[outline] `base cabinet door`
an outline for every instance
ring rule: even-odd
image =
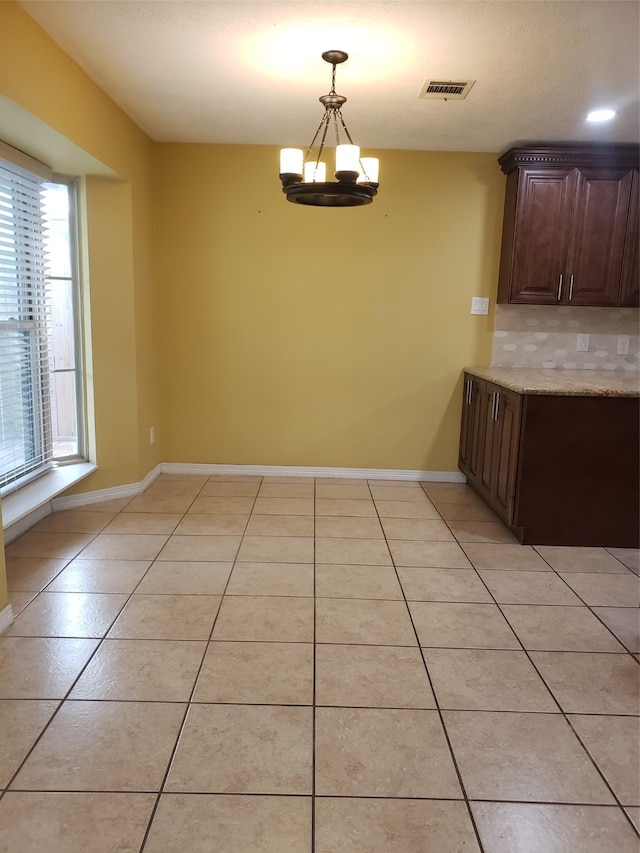
[[[522,399],[520,395],[467,374],[465,378],[459,461],[459,466],[466,476],[467,480],[504,521],[510,525],[513,517],[518,458],[519,431],[521,419]]]
[[[486,382],[470,375],[465,373],[459,456],[459,467],[465,474],[469,483],[473,484],[477,483],[479,475],[482,434],[480,416],[482,410],[481,401],[486,391]]]
[[[498,516],[509,525],[513,522],[514,514],[519,452],[522,403],[522,395],[500,388],[496,408],[492,498],[491,505]]]
[[[489,383],[485,383],[485,391],[479,401],[481,431],[479,455],[479,466],[477,486],[478,493],[492,506],[495,487],[495,466],[496,444],[498,431],[495,415],[499,392],[497,387]]]

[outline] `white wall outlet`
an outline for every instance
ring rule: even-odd
[[[619,335],[618,338],[617,355],[627,355],[629,352],[630,337],[627,335]]]
[[[472,297],[471,304],[471,309],[470,313],[473,315],[487,315],[489,307],[489,299],[481,297]]]
[[[576,344],[576,352],[589,352],[589,346],[590,338],[589,334],[578,334]]]
[[[150,445],[154,445],[155,441],[155,429],[154,427],[150,427],[149,432],[149,443]]]

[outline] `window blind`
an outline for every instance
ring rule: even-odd
[[[47,169],[19,152],[2,145],[0,149],[0,486],[4,492],[47,470],[52,464],[51,406],[52,334],[51,294],[47,277],[45,239],[46,227],[41,186],[50,176]]]

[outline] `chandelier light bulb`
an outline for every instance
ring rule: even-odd
[[[280,174],[297,175],[301,177],[303,173],[303,165],[304,155],[302,149],[290,148],[283,148],[280,152]]]
[[[336,146],[336,176],[342,173],[354,173],[358,175],[360,171],[360,150],[359,146],[351,144],[341,144]]]
[[[307,162],[304,165],[304,172],[303,181],[306,183],[313,183],[311,182],[321,183],[326,181],[326,164],[323,162],[319,162],[315,161]]]

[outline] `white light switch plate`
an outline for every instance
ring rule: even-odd
[[[471,304],[471,315],[487,315],[489,307],[489,299],[481,297],[472,297]]]
[[[578,334],[576,344],[576,351],[581,352],[588,352],[589,350],[590,337],[589,334]]]

